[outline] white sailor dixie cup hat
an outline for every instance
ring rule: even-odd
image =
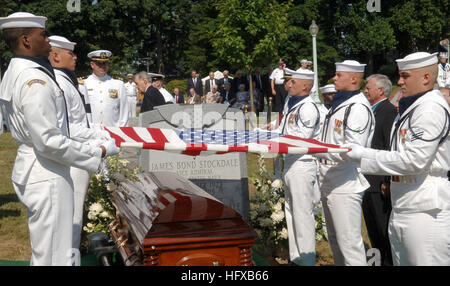
[[[432,65],[438,63],[437,55],[438,53],[437,52],[432,54],[425,52],[417,52],[407,55],[405,58],[396,60],[399,70],[407,70],[416,69]]]
[[[335,85],[333,84],[329,84],[319,88],[319,91],[323,94],[330,93],[334,93],[336,92],[335,87]]]
[[[87,56],[93,61],[105,62],[109,61],[109,59],[112,55],[112,53],[110,51],[106,50],[96,50],[96,51],[89,52]]]
[[[67,39],[67,38],[60,36],[53,35],[55,36],[49,36],[50,41],[50,45],[53,47],[57,47],[73,51],[76,44],[75,42],[72,42]]]
[[[336,72],[349,72],[364,73],[365,68],[366,64],[362,64],[357,61],[353,60],[346,60],[343,62],[339,62],[335,63],[336,67]]]
[[[15,28],[41,28],[45,29],[45,23],[47,18],[43,16],[36,16],[30,13],[24,12],[17,12],[5,17],[0,17],[0,29]]]
[[[289,78],[296,79],[301,79],[310,80],[314,80],[314,72],[313,72],[309,70],[304,70],[306,71],[291,72],[291,77]]]
[[[446,52],[442,52],[439,54],[440,58],[446,58],[447,60],[448,56],[448,53]]]

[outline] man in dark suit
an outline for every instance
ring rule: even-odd
[[[267,105],[269,102],[269,97],[272,97],[271,82],[270,77],[271,73],[272,75],[273,69],[270,65],[267,69],[267,73],[262,75],[262,86],[263,94],[266,99]],[[264,104],[263,107],[264,109]],[[261,109],[260,111],[262,111]]]
[[[231,89],[231,82],[230,84],[229,82],[224,84],[224,89],[221,93],[222,100],[220,101],[223,103],[229,103],[227,104],[232,105],[235,103],[236,99],[236,95]]]
[[[224,70],[223,73],[223,78],[219,79],[218,84],[219,91],[221,94],[224,89],[225,89],[224,84],[227,83],[232,83],[232,78],[229,77],[229,72],[228,70]]]
[[[260,95],[259,98],[257,109],[260,112],[264,110],[264,101],[265,93],[263,81],[264,81],[263,75],[262,75],[260,70],[259,69],[255,69],[255,72],[253,76],[252,74],[253,81],[255,84],[254,88],[258,90]]]
[[[234,93],[237,93],[239,90],[239,86],[242,84],[244,84],[246,88],[245,89],[247,92],[248,90],[248,82],[246,78],[246,76],[243,76],[241,71],[237,71],[235,76],[233,79],[231,88]]]
[[[217,86],[217,88],[219,84],[219,80],[215,79],[214,76],[214,72],[210,72],[209,74],[209,78],[205,81],[205,93],[207,93],[211,91],[213,86]]]
[[[200,97],[203,96],[203,85],[201,79],[200,80],[197,76],[197,73],[194,69],[191,73],[191,77],[188,79],[187,86],[188,84],[187,90],[187,94],[189,94],[189,90],[193,87],[195,91]]]
[[[184,104],[185,102],[184,95],[181,94],[179,90],[179,88],[174,88],[174,95],[173,95],[175,99],[175,103],[180,104]]]
[[[392,266],[392,257],[388,233],[388,226],[391,209],[390,195],[386,188],[389,184],[389,177],[369,175],[364,175],[371,186],[366,192],[363,198],[362,207],[365,221],[372,247],[380,250],[381,256],[381,265],[388,266]],[[371,148],[382,150],[390,150],[390,134],[393,122],[397,115],[396,107],[390,103],[388,99],[392,89],[392,83],[385,75],[375,74],[367,78],[365,90],[365,94],[372,107],[375,117],[375,128],[373,138],[371,144]]]
[[[136,75],[135,80],[136,86],[140,92],[144,93],[144,99],[143,97],[140,113],[152,110],[156,106],[163,105],[167,103],[164,97],[157,88],[153,87],[151,83],[152,80],[147,73],[143,71]]]

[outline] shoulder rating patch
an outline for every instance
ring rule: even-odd
[[[46,82],[44,80],[38,79],[31,79],[33,80],[29,80],[26,84],[30,87],[34,84],[36,83],[40,84],[44,86],[46,85]]]

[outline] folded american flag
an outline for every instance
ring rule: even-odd
[[[326,144],[312,139],[307,139],[268,131],[256,130],[231,130],[167,129],[136,127],[106,127],[106,129],[116,141],[116,144],[120,147],[131,147],[143,149],[149,149],[170,151],[193,156],[212,154],[221,154],[230,152],[269,153],[294,154],[333,153],[340,153],[347,152],[349,148],[343,148],[337,145]]]

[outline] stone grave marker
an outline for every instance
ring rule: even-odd
[[[248,221],[249,217],[249,204],[247,162],[246,153],[233,153],[217,155],[197,156],[197,157],[155,150],[140,150],[139,162],[146,171],[166,171],[173,172],[188,179],[225,204],[237,211]],[[245,129],[244,113],[240,110],[235,108],[230,108],[224,104],[212,104],[180,105],[171,104],[156,107],[153,111],[145,112],[139,115],[139,126],[155,128],[195,129],[232,130]]]

